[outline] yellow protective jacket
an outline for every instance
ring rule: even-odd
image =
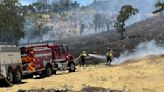
[[[113,58],[113,51],[112,50],[107,53],[107,57]]]
[[[83,53],[79,56],[87,57],[87,54],[85,53]]]

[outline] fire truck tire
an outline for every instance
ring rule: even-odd
[[[14,83],[14,77],[13,72],[9,71],[7,76],[7,80],[11,83]]]
[[[45,72],[46,77],[48,77],[52,75],[53,71],[52,72],[52,67],[49,65],[47,65]]]
[[[72,60],[69,64],[69,72],[75,72],[75,68],[76,70],[75,65],[75,64]]]
[[[18,70],[16,70],[14,76],[14,83],[20,83],[22,78],[22,75],[20,71]]]

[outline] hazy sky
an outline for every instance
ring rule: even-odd
[[[73,0],[71,1],[76,1],[80,3],[82,5],[87,5],[93,2],[95,0]]]
[[[20,0],[20,1],[23,5],[30,4],[35,0]]]

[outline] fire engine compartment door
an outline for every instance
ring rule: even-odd
[[[44,69],[46,67],[44,63],[44,61],[51,61],[52,59],[52,52],[50,48],[46,47],[38,47],[34,49],[35,56],[36,60],[36,70]]]

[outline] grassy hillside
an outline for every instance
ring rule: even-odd
[[[0,88],[0,92],[15,92],[20,89],[28,90],[35,89],[42,89],[40,88],[49,89],[68,89],[74,91],[79,91],[84,88],[89,86],[92,87],[96,87],[109,88],[115,90],[120,90],[124,92],[162,92],[164,89],[164,81],[163,83],[164,77],[164,56],[151,56],[138,60],[131,60],[128,62],[118,66],[107,67],[103,65],[92,66],[84,67],[78,67],[76,72],[74,73],[60,72],[59,71],[57,75],[54,75],[50,77],[42,79],[31,79],[23,80],[24,84],[16,85],[10,88]]]
[[[120,53],[126,50],[133,50],[135,46],[142,42],[146,41],[155,40],[160,44],[164,42],[164,16],[157,16],[150,18],[134,24],[127,27],[125,34],[125,39],[123,40],[119,40],[119,34],[118,34],[115,32],[105,32],[97,34],[80,37],[74,37],[67,39],[61,42],[64,43],[71,44],[71,47],[70,47],[74,55],[77,56],[79,55],[80,51],[84,50],[88,50],[91,53],[105,54],[108,47],[113,48],[115,52],[115,56],[119,56]]]

